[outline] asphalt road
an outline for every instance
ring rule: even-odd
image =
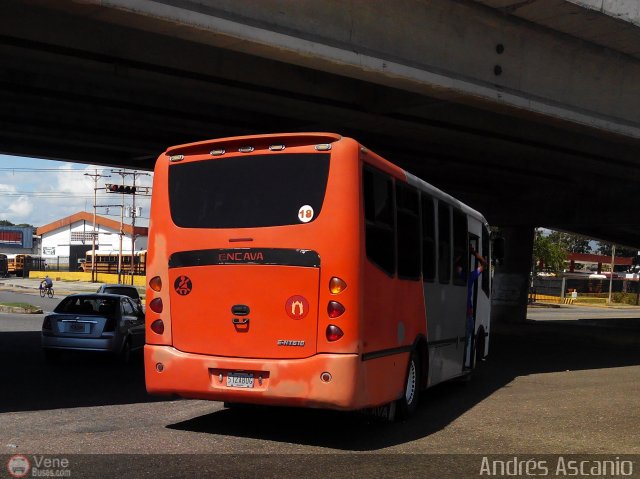
[[[290,409],[225,409],[221,403],[153,397],[146,395],[141,355],[125,368],[105,357],[68,356],[61,364],[46,365],[39,349],[39,332],[42,315],[0,315],[0,321],[0,382],[0,454],[46,454],[73,459],[72,477],[128,477],[162,477],[205,476],[215,473],[217,477],[416,477],[427,474],[437,477],[466,477],[479,471],[483,455],[494,454],[538,459],[543,454],[640,454],[640,348],[637,339],[619,344],[610,328],[590,327],[539,322],[517,327],[495,327],[489,358],[467,383],[448,383],[433,388],[423,396],[417,416],[405,423],[387,423],[362,414]],[[551,320],[565,309],[534,312]],[[578,319],[590,311],[577,311],[573,319]],[[142,454],[146,456],[109,456],[113,454]],[[640,470],[640,457],[635,458],[636,471]]]
[[[51,312],[57,306],[64,296],[56,295],[52,298],[44,297],[46,298],[41,298],[38,291],[34,290],[26,292],[18,292],[10,290],[0,290],[0,303],[27,303],[42,308],[43,312]]]

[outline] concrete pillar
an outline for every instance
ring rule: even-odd
[[[507,322],[524,321],[526,317],[532,260],[534,233],[534,227],[508,227],[501,230],[504,241],[504,259],[502,263],[496,266],[494,274],[492,304],[492,322]]]

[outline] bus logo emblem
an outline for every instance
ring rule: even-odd
[[[288,316],[293,319],[298,320],[302,319],[307,316],[309,309],[309,303],[304,297],[299,295],[295,295],[290,297],[285,304],[285,310]]]
[[[179,276],[174,283],[174,289],[178,295],[185,296],[189,294],[192,290],[192,283],[190,279],[186,276]]]

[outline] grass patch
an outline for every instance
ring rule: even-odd
[[[607,302],[607,298],[589,297],[581,297],[579,296],[576,300],[574,304],[606,304]]]
[[[9,302],[7,303],[0,303],[0,306],[5,306],[9,307],[22,308],[28,311],[32,312],[41,310],[41,308],[35,306],[28,303],[20,302]]]

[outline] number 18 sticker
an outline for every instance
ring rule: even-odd
[[[309,222],[313,219],[314,213],[314,212],[313,208],[309,205],[304,205],[299,209],[298,216],[300,221],[304,223],[308,223]]]

